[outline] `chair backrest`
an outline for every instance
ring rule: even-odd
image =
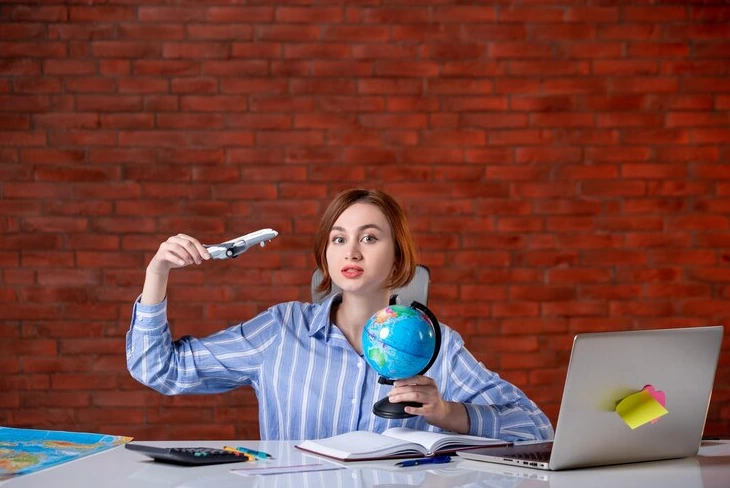
[[[415,274],[412,280],[404,287],[394,289],[393,294],[398,296],[397,303],[404,305],[410,305],[414,300],[419,302],[424,305],[427,305],[430,279],[430,271],[425,265],[417,265]],[[313,303],[320,303],[333,294],[340,292],[340,288],[333,284],[332,290],[329,294],[319,293],[315,290],[323,278],[319,269],[315,269],[312,275],[311,284],[311,294]]]

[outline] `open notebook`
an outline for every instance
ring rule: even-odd
[[[355,431],[317,440],[306,440],[295,446],[302,450],[344,461],[358,461],[380,459],[389,459],[407,457],[421,457],[454,452],[461,449],[483,446],[508,445],[509,443],[502,440],[451,433],[440,433],[400,427],[388,429],[381,434],[368,431]]]
[[[461,457],[474,460],[555,470],[687,457],[696,455],[699,450],[720,352],[723,334],[723,326],[578,334],[574,339],[555,435],[554,442],[470,450],[457,453]],[[629,397],[642,399],[628,411],[616,406]],[[655,397],[660,397],[664,404],[664,414],[656,406]],[[653,394],[646,396],[647,386],[653,387]],[[652,414],[648,416],[636,415],[643,412]]]

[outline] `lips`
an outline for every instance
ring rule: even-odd
[[[364,272],[362,268],[355,266],[349,266],[342,268],[341,272],[344,277],[349,279],[353,279],[361,276]]]

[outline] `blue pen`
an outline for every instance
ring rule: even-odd
[[[264,452],[246,448],[244,447],[237,447],[236,449],[240,452],[254,456],[259,458],[264,459],[272,458],[272,456]]]
[[[451,456],[437,456],[435,457],[425,458],[403,461],[396,463],[396,466],[403,467],[408,467],[420,465],[425,464],[443,464],[451,462]]]

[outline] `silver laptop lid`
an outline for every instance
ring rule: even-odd
[[[694,456],[698,452],[706,418],[723,336],[723,326],[579,334],[575,337],[558,418],[550,463],[552,470]],[[643,389],[647,384],[664,393],[667,413],[656,421],[631,429],[615,411],[617,402]]]

